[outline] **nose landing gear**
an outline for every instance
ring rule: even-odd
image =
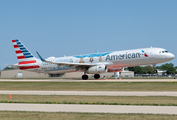
[[[156,64],[153,65],[154,71],[154,73],[157,73],[156,66]]]
[[[157,70],[154,70],[154,73],[157,73]]]

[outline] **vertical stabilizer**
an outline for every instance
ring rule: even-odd
[[[37,63],[37,58],[35,58],[31,52],[17,39],[16,40],[12,40],[13,45],[15,50],[15,52],[17,56],[18,61],[19,61],[18,65],[23,65],[28,66],[34,68],[38,68],[38,66],[33,64]],[[31,65],[33,66],[30,66]]]

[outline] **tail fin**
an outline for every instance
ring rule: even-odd
[[[19,60],[19,65],[22,64],[29,64],[36,63],[37,58],[35,58],[31,52],[17,39],[16,40],[12,40],[13,45],[17,56],[18,62]]]
[[[32,53],[17,39],[16,40],[12,40],[13,45],[17,56],[17,58],[19,62],[17,66],[20,68],[18,69],[24,70],[28,69],[32,69],[41,68],[39,67],[41,66],[37,65],[37,61],[38,59],[34,57]]]

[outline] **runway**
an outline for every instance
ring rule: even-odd
[[[130,106],[122,105],[124,106],[116,105],[87,105],[67,104],[28,104],[0,103],[0,111],[31,111],[52,112],[79,112],[100,113],[133,113],[154,114],[176,114],[177,116],[177,106]],[[0,94],[4,94],[9,95],[9,94],[14,95],[74,95],[93,96],[173,96],[177,97],[177,91],[149,91],[98,91],[29,91],[9,90],[0,90]],[[0,82],[177,82],[177,79],[120,79],[114,80],[116,79],[102,80],[88,80],[58,79],[0,79]]]
[[[177,79],[104,79],[94,80],[96,79],[90,80],[86,80],[70,79],[0,79],[0,82],[177,82]]]
[[[177,96],[177,91],[172,92],[168,92],[164,91],[166,92],[152,91],[151,92],[145,91],[146,92],[138,91],[134,91],[136,92],[132,91],[15,91],[11,90],[13,91],[7,90],[0,90],[0,94],[4,94],[19,95],[75,95],[92,96]]]
[[[81,112],[98,113],[135,113],[152,114],[177,114],[177,107],[175,106],[129,106],[111,105],[77,105],[69,104],[71,105],[63,104],[18,104],[0,103],[0,111],[33,111],[50,112]]]

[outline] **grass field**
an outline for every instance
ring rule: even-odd
[[[37,90],[56,91],[177,91],[177,82],[130,82],[132,83],[124,82],[0,82],[0,90]]]
[[[0,101],[1,103],[5,102],[14,103],[30,103],[55,104],[97,104],[116,105],[144,105],[163,106],[177,106],[177,97],[158,96],[145,96],[141,97],[129,96],[69,96],[47,95],[12,95],[12,99],[11,97],[10,99],[8,95],[0,95]]]
[[[5,112],[0,112],[0,119],[3,120],[38,120],[175,120],[177,119],[177,115],[163,115],[159,114],[155,115],[151,114],[117,114],[99,113],[54,113],[36,112],[19,112],[3,111]]]

